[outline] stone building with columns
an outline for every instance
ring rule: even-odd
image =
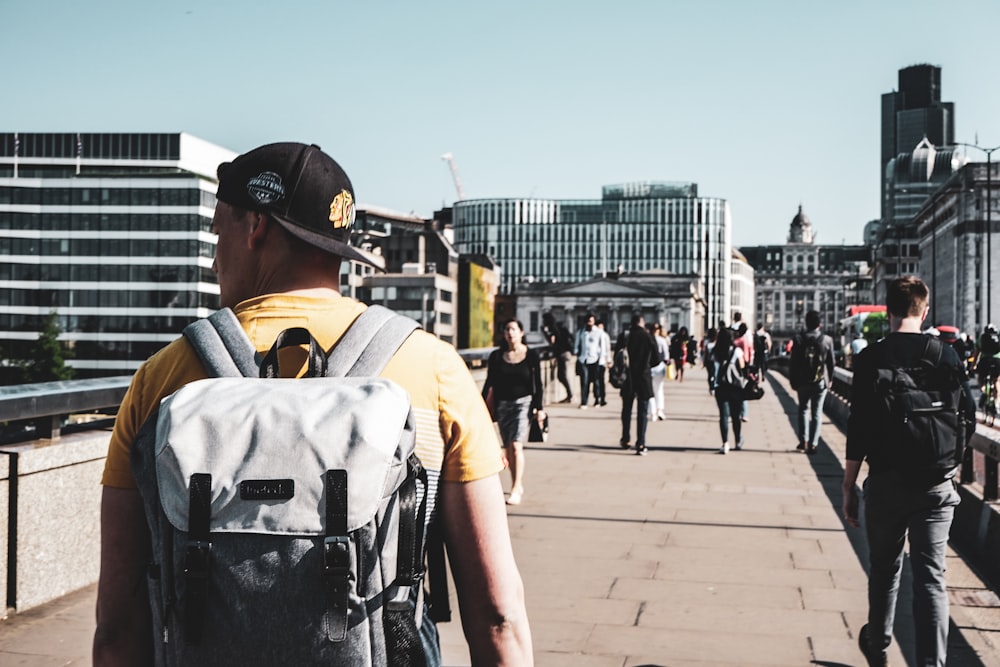
[[[647,322],[659,321],[666,331],[676,331],[681,327],[686,327],[692,336],[700,338],[705,330],[707,307],[701,280],[694,274],[675,274],[664,271],[653,270],[641,272],[617,274],[574,283],[538,282],[519,282],[516,289],[516,316],[525,325],[528,343],[541,343],[541,322],[543,313],[550,312],[573,333],[583,325],[587,312],[606,322],[606,329],[613,339],[628,326],[634,312],[642,313]]]
[[[871,280],[869,274],[870,249],[864,245],[818,245],[812,223],[801,206],[790,224],[787,243],[783,245],[740,247],[740,251],[755,270],[756,299],[755,310],[756,320],[749,324],[754,328],[762,322],[773,337],[788,338],[804,328],[805,312],[816,309],[820,314],[823,329],[828,333],[836,334],[840,319],[844,317],[848,305],[868,303],[871,295]]]

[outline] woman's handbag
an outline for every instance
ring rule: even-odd
[[[545,442],[547,439],[549,428],[549,420],[547,414],[540,425],[535,415],[532,415],[530,419],[528,439],[528,442]]]
[[[746,381],[741,391],[741,400],[748,401],[758,400],[764,396],[764,389],[760,386],[759,375],[759,371],[754,366],[746,366],[745,371]]]
[[[748,380],[742,389],[742,393],[740,397],[742,400],[747,401],[759,400],[764,396],[765,392],[756,380]]]

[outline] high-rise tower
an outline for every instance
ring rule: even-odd
[[[941,67],[921,63],[898,71],[898,91],[882,94],[882,124],[880,173],[881,191],[881,217],[883,221],[893,217],[888,208],[886,167],[890,161],[903,153],[911,153],[924,138],[937,147],[951,146],[954,141],[954,102],[941,102]]]

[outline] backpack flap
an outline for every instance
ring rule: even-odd
[[[911,368],[881,368],[876,371],[875,391],[887,419],[881,423],[881,435],[894,467],[906,472],[908,480],[917,485],[933,484],[953,475],[964,451],[964,419],[960,407],[962,386],[948,368],[940,365],[940,349],[936,349],[937,359],[929,358],[928,352],[934,353],[929,343],[918,366]]]
[[[406,474],[406,467],[398,460],[397,447],[408,424],[408,395],[397,384],[385,379],[272,379],[210,378],[186,385],[161,403],[157,428],[156,470],[161,504],[170,523],[181,532],[189,530],[189,486],[193,474],[211,474],[211,532],[317,536],[325,534],[325,481],[327,470],[355,470],[348,482],[346,527],[349,532],[367,524]]]

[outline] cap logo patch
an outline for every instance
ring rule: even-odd
[[[250,180],[247,184],[247,190],[249,194],[258,204],[264,205],[273,204],[285,198],[285,188],[279,175],[273,172],[268,171],[261,173]]]
[[[352,194],[349,191],[342,189],[331,202],[329,219],[333,224],[334,229],[350,228],[355,220],[355,207]]]

